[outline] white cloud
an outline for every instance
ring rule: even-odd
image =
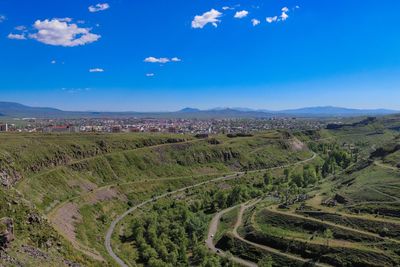
[[[223,8],[222,6],[222,10],[231,10],[235,8],[233,8],[228,6],[224,6]]]
[[[52,60],[51,63],[52,64],[56,64],[57,63],[56,60]]]
[[[177,57],[174,57],[170,59],[172,60],[170,61],[175,62],[181,62],[181,59]]]
[[[54,19],[59,21],[62,22],[68,22],[68,23],[72,22],[72,18],[66,17],[64,18],[54,18]]]
[[[217,27],[219,22],[221,21],[217,18],[220,18],[222,15],[222,13],[214,9],[209,10],[211,11],[206,12],[202,15],[199,15],[195,16],[192,22],[192,28],[196,28],[195,29],[199,28],[201,29],[209,23],[210,23],[215,27]]]
[[[99,73],[104,72],[104,69],[100,68],[93,68],[88,70],[90,71],[88,72],[93,73]]]
[[[4,15],[0,15],[0,23],[6,20],[6,17]]]
[[[242,19],[243,18],[248,17],[246,16],[250,13],[248,11],[244,10],[236,12],[236,15],[235,13],[234,18]]]
[[[20,26],[15,27],[15,30],[21,31],[25,31],[26,29],[26,27],[22,25]]]
[[[256,26],[260,24],[261,22],[261,21],[256,19],[252,19],[251,21],[253,26]]]
[[[290,10],[286,7],[283,7],[281,10],[281,11],[286,13],[287,12]]]
[[[169,58],[162,57],[160,58],[152,57],[148,57],[144,59],[144,62],[149,63],[158,63],[163,64],[171,62],[179,62],[183,61],[181,59],[177,57]]]
[[[61,88],[61,90],[65,92],[70,94],[74,94],[83,93],[91,91],[91,88]]]
[[[289,16],[286,12],[282,12],[282,15],[281,13],[280,17],[282,20],[283,21],[287,20],[289,17]]]
[[[144,62],[149,63],[164,63],[162,64],[170,62],[170,59],[166,58],[159,58],[151,57],[147,57],[144,61]]]
[[[156,75],[153,73],[148,73],[147,72],[146,77],[153,77]]]
[[[274,16],[272,17],[267,17],[266,20],[268,23],[276,22],[278,20],[278,16]]]
[[[37,20],[33,25],[37,32],[29,35],[29,37],[38,41],[49,45],[69,47],[84,45],[97,41],[102,36],[89,32],[92,30],[89,28],[81,28],[76,25],[78,24],[69,23],[69,18],[62,19],[55,19],[49,20],[47,19],[43,21]]]
[[[25,34],[16,34],[10,33],[7,37],[8,39],[17,40],[26,40],[26,38]]]
[[[110,5],[107,3],[100,3],[93,6],[94,5],[88,7],[89,12],[93,12],[92,13],[106,10],[110,8]]]

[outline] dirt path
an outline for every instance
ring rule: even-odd
[[[116,218],[111,224],[106,234],[105,241],[105,246],[108,253],[119,265],[123,267],[127,267],[126,263],[120,258],[116,255],[112,248],[111,243],[111,238],[116,227],[118,223],[131,213],[144,206],[154,201],[173,195],[177,193],[186,191],[186,190],[202,186],[208,184],[223,181],[231,180],[239,178],[243,176],[246,172],[237,172],[231,175],[219,177],[190,186],[189,186],[176,190],[163,194],[145,201],[138,205],[131,208],[121,215]],[[251,173],[270,170],[286,168],[291,166],[295,166],[303,164],[313,160],[318,156],[315,152],[312,152],[313,155],[309,158],[295,163],[274,167],[260,170],[248,171],[247,173]]]
[[[111,238],[117,224],[127,216],[131,213],[144,206],[150,203],[158,200],[181,192],[208,184],[223,181],[231,180],[243,176],[243,172],[232,175],[220,177],[193,185],[182,188],[154,197],[143,202],[142,203],[131,208],[115,219],[111,224],[106,234],[105,241],[105,246],[109,254],[119,265],[125,267],[129,267],[123,260],[118,257],[113,250],[111,244]]]
[[[261,201],[261,199],[254,199],[240,205],[240,209],[238,215],[235,225],[233,229],[233,234],[235,238],[254,247],[261,249],[270,253],[285,257],[290,259],[304,263],[308,263],[311,261],[306,259],[290,254],[279,251],[279,250],[262,245],[249,241],[241,237],[238,233],[238,229],[243,222],[243,215],[245,210],[252,207]],[[224,210],[216,214],[213,218],[209,226],[208,235],[206,242],[207,247],[213,252],[223,257],[227,257],[226,252],[220,250],[215,247],[213,239],[217,231],[219,222],[220,222],[222,216],[227,213],[239,206],[239,205]],[[257,264],[252,262],[246,261],[238,257],[232,256],[229,259],[244,266],[255,267],[253,266],[258,266]],[[330,266],[325,264],[315,263],[315,266],[325,267]]]
[[[366,231],[361,230],[352,228],[347,226],[341,225],[326,221],[324,221],[313,218],[308,217],[290,212],[279,211],[276,206],[272,206],[268,208],[272,212],[276,213],[301,219],[316,222],[334,227],[340,228],[344,230],[361,234],[371,237],[387,241],[390,241],[395,243],[400,244],[400,240],[393,239],[391,238],[383,237],[377,234]]]
[[[218,213],[213,217],[211,222],[210,223],[208,232],[208,236],[206,240],[206,245],[212,252],[221,256],[224,257],[228,258],[228,254],[223,251],[218,249],[215,247],[213,239],[217,232],[219,223],[223,215],[231,211],[237,207],[238,206],[234,206],[234,207],[229,208],[222,211]],[[257,267],[258,265],[252,262],[247,261],[235,256],[229,256],[229,259],[241,265],[249,267]]]
[[[382,162],[378,161],[374,161],[374,164],[379,167],[395,171],[400,171],[400,169],[396,167],[385,164]]]
[[[69,241],[75,249],[81,252],[94,260],[104,262],[104,258],[96,251],[87,246],[84,245],[77,241],[76,236],[75,230],[74,223],[81,219],[79,212],[78,207],[75,203],[68,203],[62,207],[63,208],[58,209],[53,220],[52,219],[51,223],[58,233],[62,235],[65,239]]]
[[[75,228],[74,224],[80,221],[79,207],[85,204],[92,204],[99,201],[112,198],[117,196],[115,191],[112,191],[112,187],[117,186],[117,184],[110,184],[95,189],[87,193],[70,198],[60,203],[47,214],[47,217],[50,222],[57,231],[59,233],[73,245],[73,247],[86,255],[98,261],[104,261],[104,258],[95,250],[81,243],[76,237]],[[184,179],[188,177],[174,177],[168,178],[152,179],[151,181],[168,181]],[[146,181],[134,181],[136,182],[131,182],[119,184],[120,186],[125,185],[133,185],[142,183]],[[81,200],[79,202],[77,205],[77,200]]]
[[[135,148],[110,152],[96,155],[79,159],[74,159],[70,161],[65,164],[59,165],[53,168],[41,171],[27,178],[30,178],[28,179],[24,179],[20,181],[17,185],[17,189],[18,188],[23,185],[26,181],[30,180],[35,179],[38,177],[51,173],[55,171],[71,165],[79,163],[98,158],[111,155],[115,155],[129,152],[155,148],[174,145],[180,144],[186,144],[190,143],[199,142],[203,140],[201,139],[192,139],[194,140],[189,140],[181,142],[171,143],[165,143],[154,145],[146,146]]]
[[[252,207],[261,201],[261,199],[258,199],[254,201],[251,201],[246,204],[241,205],[237,219],[237,221],[233,230],[233,234],[235,238],[252,246],[259,248],[268,252],[271,253],[291,259],[297,261],[304,263],[311,263],[311,262],[316,266],[325,267],[330,266],[330,265],[313,262],[312,261],[311,259],[305,259],[301,257],[296,256],[292,254],[282,252],[279,250],[266,246],[255,243],[247,240],[243,238],[239,235],[237,230],[243,222],[243,215],[245,211],[246,210]]]
[[[338,211],[334,208],[321,205],[322,201],[322,197],[319,193],[312,198],[306,201],[306,203],[316,210],[316,212],[320,212],[321,211],[344,217],[367,220],[385,223],[389,223],[398,224],[400,228],[400,220],[392,219],[385,218],[375,217],[375,215],[367,214],[361,215],[349,213]],[[385,202],[378,202],[383,204],[387,202]],[[397,203],[395,202],[388,202],[391,203]],[[350,206],[345,206],[348,207]]]

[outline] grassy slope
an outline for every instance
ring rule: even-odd
[[[127,201],[135,202],[146,196],[182,185],[182,182],[163,182],[158,187],[155,179],[177,177],[186,178],[191,182],[197,179],[196,176],[208,175],[207,179],[218,173],[228,173],[232,171],[270,167],[307,158],[311,155],[309,151],[294,151],[289,141],[278,132],[268,132],[254,137],[230,139],[224,136],[216,137],[221,144],[214,145],[205,140],[194,140],[189,136],[176,135],[106,134],[43,134],[0,135],[0,169],[10,176],[19,178],[16,187],[27,200],[31,201],[40,212],[49,213],[60,205],[70,200],[78,202],[82,221],[76,224],[77,237],[85,244],[92,245],[102,252],[102,232],[114,216],[128,207]],[[123,196],[121,199],[112,198],[91,202],[82,201],[81,197],[109,185],[114,185]],[[18,244],[27,243],[29,239],[24,237],[18,240]],[[100,215],[107,215],[107,220],[99,222]],[[16,216],[6,211],[4,216]],[[188,142],[179,143],[175,142],[189,140]],[[49,225],[47,231],[53,231]],[[144,182],[153,180],[156,182]]]
[[[321,220],[321,222],[295,217],[289,217],[263,209],[253,214],[253,221],[248,225],[244,234],[253,241],[282,248],[297,253],[304,253],[307,249],[310,257],[314,253],[319,254],[322,261],[337,264],[351,264],[382,265],[391,265],[399,261],[399,254],[397,241],[393,238],[398,238],[398,232],[400,212],[400,171],[395,169],[400,164],[398,150],[393,152],[393,147],[399,143],[399,133],[390,129],[399,126],[400,119],[392,117],[379,119],[369,125],[360,125],[331,131],[325,130],[318,133],[300,133],[296,136],[304,141],[311,142],[316,139],[321,139],[321,142],[351,145],[357,148],[360,153],[359,159],[365,163],[351,167],[349,172],[340,173],[326,180],[310,193],[317,196],[305,203],[312,206],[312,211],[304,214]],[[330,243],[330,248],[327,248],[323,232],[327,227],[323,221],[331,222],[356,230],[351,232],[343,228],[338,228],[333,225],[327,225],[333,230],[334,238]],[[322,201],[328,198],[332,198],[337,194],[344,196],[349,203],[330,208],[321,205]],[[384,147],[383,151],[391,151],[381,157],[371,157],[371,153],[380,147]],[[376,234],[393,237],[386,242],[369,240]],[[373,233],[370,237],[357,234],[357,230]],[[292,213],[303,214],[293,208]],[[371,249],[377,251],[372,253]]]

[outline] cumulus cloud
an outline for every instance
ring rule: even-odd
[[[56,46],[72,47],[84,45],[94,42],[101,38],[101,36],[96,34],[92,33],[90,28],[81,28],[76,24],[70,22],[72,21],[68,18],[58,19],[55,18],[50,20],[49,19],[43,20],[45,21],[37,20],[33,25],[37,32],[29,35],[29,37],[38,41],[45,44]]]
[[[52,64],[56,64],[57,63],[56,60],[52,60],[51,63]]]
[[[93,68],[88,70],[90,71],[88,72],[93,73],[99,73],[104,72],[104,69],[100,68]]]
[[[240,11],[239,11],[235,13],[234,18],[241,19],[247,17],[247,16],[249,13],[248,11],[244,10]]]
[[[192,23],[192,28],[198,29],[202,29],[205,26],[210,23],[215,27],[217,27],[219,22],[221,21],[219,19],[222,15],[222,13],[214,9],[209,10],[211,11],[206,12],[202,15],[196,15],[193,20]]]
[[[275,16],[271,17],[267,17],[266,20],[268,23],[272,23],[277,21],[278,20],[278,16]]]
[[[253,26],[256,26],[260,24],[262,22],[260,20],[256,19],[252,19],[251,21]]]
[[[0,23],[6,20],[6,17],[4,15],[0,15]]]
[[[89,12],[93,12],[92,13],[106,10],[110,8],[110,5],[107,3],[100,3],[93,6],[93,5],[88,7]]]
[[[156,75],[153,73],[148,73],[147,72],[146,77],[153,77]]]
[[[9,33],[7,37],[8,39],[17,40],[26,40],[26,38],[25,34],[17,34],[11,33],[10,34]]]
[[[283,7],[281,10],[281,11],[286,13],[287,12],[290,10],[286,7]]]
[[[144,62],[149,63],[158,63],[163,64],[171,62],[179,62],[183,61],[181,59],[177,57],[169,58],[162,57],[160,58],[152,57],[148,57],[144,59]]]

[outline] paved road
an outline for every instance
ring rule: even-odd
[[[117,224],[126,217],[126,216],[140,208],[154,201],[173,195],[177,193],[186,191],[186,190],[202,186],[208,184],[221,181],[236,179],[243,176],[246,172],[238,172],[232,175],[220,177],[206,181],[190,186],[185,187],[177,190],[166,193],[150,199],[139,204],[131,208],[115,219],[111,224],[106,234],[105,240],[104,244],[108,253],[120,266],[125,267],[129,266],[120,258],[116,255],[112,248],[111,243],[111,238]],[[271,170],[286,168],[292,166],[300,165],[313,160],[316,158],[317,154],[313,152],[313,156],[308,159],[294,163],[265,169],[260,170],[248,171],[248,173],[252,173],[257,172]],[[250,265],[253,267],[254,265]]]

